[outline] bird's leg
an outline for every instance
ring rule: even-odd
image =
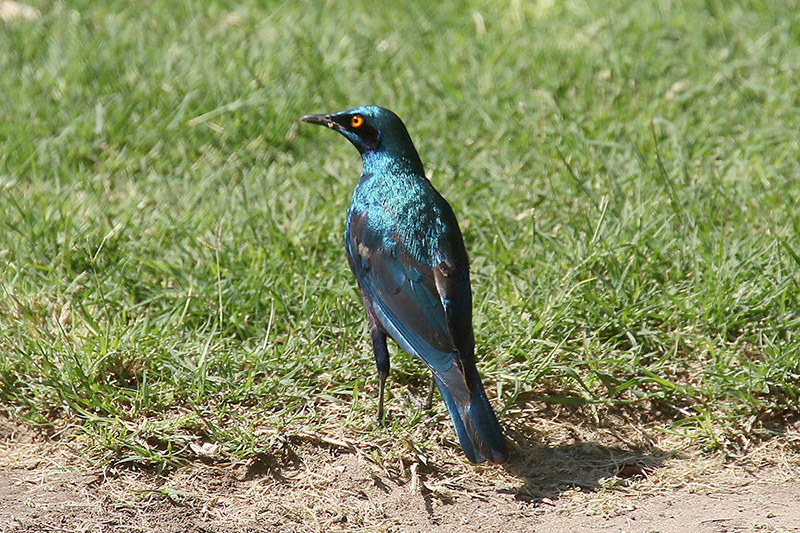
[[[378,423],[383,426],[384,414],[384,409],[383,405],[385,385],[386,380],[388,376],[390,367],[389,360],[389,355],[387,346],[386,335],[376,327],[370,327],[370,335],[372,340],[374,353],[379,379],[379,395],[378,418]]]
[[[435,389],[436,383],[435,385],[435,380],[432,375],[428,392],[425,403],[422,406],[424,410],[430,410],[432,406],[432,401]]]
[[[384,392],[386,379],[388,374],[379,371],[379,399],[378,412],[377,419],[378,425],[383,426],[384,420],[384,408],[383,404],[384,398]]]

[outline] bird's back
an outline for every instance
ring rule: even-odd
[[[460,230],[451,207],[419,170],[397,162],[366,169],[358,183],[351,202],[349,215],[368,212],[368,231],[381,236],[385,244],[389,245],[393,242],[402,242],[405,251],[417,261],[431,268],[443,260],[450,260],[467,266],[468,260]]]

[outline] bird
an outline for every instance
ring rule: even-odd
[[[390,368],[387,336],[404,350],[424,363],[433,375],[425,407],[429,409],[435,385],[443,399],[465,456],[473,463],[485,462],[504,463],[508,456],[508,448],[501,426],[488,400],[476,366],[469,262],[461,231],[452,208],[426,177],[422,161],[402,120],[390,109],[369,105],[329,114],[311,114],[300,118],[303,122],[325,126],[341,134],[357,148],[362,158],[363,170],[354,191],[345,224],[345,250],[349,265],[358,285],[366,313],[379,380],[378,422],[382,425],[384,419],[383,396]]]

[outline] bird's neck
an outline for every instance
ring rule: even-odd
[[[425,174],[423,165],[416,151],[413,148],[409,151],[400,151],[396,153],[385,151],[374,151],[364,152],[362,155],[364,174],[369,174],[378,175],[389,172],[394,173],[400,170],[412,175],[417,175],[424,178]]]

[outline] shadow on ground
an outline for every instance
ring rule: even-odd
[[[540,431],[522,427],[508,433],[511,449],[509,461],[504,465],[505,470],[523,482],[515,491],[500,491],[513,493],[517,500],[535,503],[558,499],[562,493],[576,491],[589,492],[643,478],[663,466],[666,460],[681,457],[680,452],[663,450],[655,446],[617,445],[607,445],[588,440],[577,439],[571,442],[552,445],[543,444],[544,438]]]

